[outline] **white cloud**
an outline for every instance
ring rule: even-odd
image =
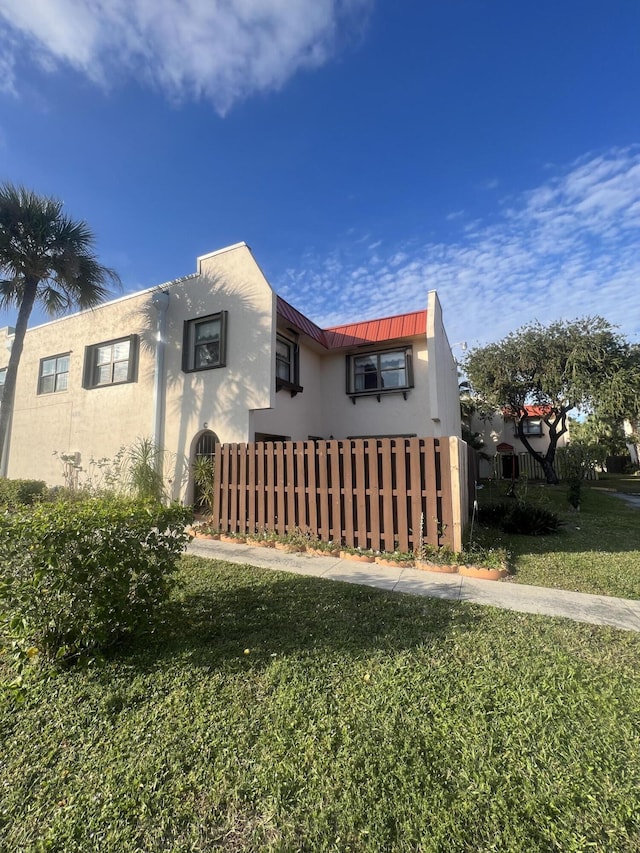
[[[424,308],[428,289],[437,289],[443,306],[450,340],[468,340],[470,344],[498,340],[510,331],[537,318],[542,323],[597,314],[604,316],[632,339],[640,341],[640,147],[611,150],[605,155],[587,158],[570,165],[538,187],[514,200],[495,225],[477,221],[463,230],[459,242],[394,245],[386,241],[387,253],[367,258],[353,243],[328,258],[305,257],[298,270],[290,270],[281,292],[315,320],[328,325]]]
[[[48,71],[66,63],[103,87],[128,75],[141,77],[176,99],[207,98],[223,114],[236,102],[254,93],[278,89],[300,69],[318,67],[328,60],[346,34],[360,30],[375,0],[3,0],[0,11],[5,27],[0,29],[0,42],[5,64],[17,55],[15,40],[18,35],[29,44],[32,58]]]

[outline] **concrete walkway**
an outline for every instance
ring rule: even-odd
[[[200,556],[327,579],[376,587],[387,590],[458,601],[467,601],[521,612],[568,618],[577,621],[640,632],[640,601],[623,599],[503,582],[492,582],[413,569],[396,569],[327,557],[317,557],[304,554],[289,554],[273,549],[223,543],[210,540],[194,539],[188,547],[188,553]]]

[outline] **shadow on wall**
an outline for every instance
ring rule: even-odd
[[[198,435],[205,429],[213,431],[224,441],[230,436],[248,435],[249,410],[268,406],[269,380],[271,368],[271,326],[275,318],[256,303],[260,300],[264,304],[266,281],[262,287],[246,279],[232,279],[226,275],[205,272],[172,282],[157,288],[170,294],[167,315],[165,359],[165,409],[160,443],[176,454],[172,479],[177,488],[189,479],[190,454]],[[226,366],[190,372],[183,372],[183,321],[205,317],[223,310],[228,312]],[[152,388],[154,380],[158,314],[150,294],[144,305],[135,310],[135,323],[140,329],[140,348],[150,355],[144,374],[138,378]],[[191,484],[187,490],[187,497],[191,497]]]

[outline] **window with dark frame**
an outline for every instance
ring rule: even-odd
[[[227,312],[223,311],[209,316],[186,321],[184,325],[183,346],[183,371],[188,372],[217,368],[226,366],[226,338]]]
[[[292,397],[304,390],[299,383],[300,379],[299,374],[299,347],[297,343],[281,335],[277,335],[276,342],[276,391],[284,390],[289,390]]]
[[[355,353],[348,356],[348,370],[347,393],[353,396],[371,394],[379,394],[392,391],[405,391],[413,386],[413,380],[411,366],[411,347],[399,349],[373,352],[360,355]]]
[[[522,421],[523,434],[527,436],[542,436],[543,432],[542,425],[542,418],[527,418]]]
[[[132,335],[127,337],[104,342],[86,347],[85,352],[85,369],[83,386],[88,389],[132,382],[136,380],[138,340],[138,335]]]
[[[68,390],[68,384],[70,352],[41,359],[38,380],[38,394],[44,394],[55,393]]]
[[[276,345],[276,377],[286,382],[294,382],[294,344],[281,336],[277,336]]]

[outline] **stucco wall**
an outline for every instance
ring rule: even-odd
[[[120,447],[153,434],[154,420],[153,396],[157,338],[157,316],[152,290],[110,302],[94,310],[74,315],[28,330],[19,369],[7,469],[8,477],[38,477],[52,484],[62,484],[62,469],[53,452],[78,452],[84,468],[92,457],[113,457]],[[271,359],[276,297],[246,245],[242,244],[198,259],[198,274],[161,286],[169,296],[167,314],[165,380],[163,384],[164,427],[158,442],[173,454],[170,476],[175,485],[174,497],[185,495],[186,469],[193,442],[206,422],[222,442],[245,441],[249,438],[249,410],[270,406],[274,395]],[[136,333],[140,336],[137,382],[86,389],[82,387],[85,346]],[[228,310],[226,367],[188,373],[182,371],[183,323],[188,320]],[[40,358],[71,352],[68,391],[41,395],[37,394]]]
[[[283,389],[275,393],[274,409],[252,412],[250,420],[250,436],[252,440],[256,432],[286,436],[296,441],[307,440],[310,435],[325,437],[325,428],[324,423],[326,403],[322,390],[322,357],[301,340],[299,360],[299,378],[303,391],[292,397],[290,391]],[[271,365],[275,385],[275,356]],[[282,333],[286,335],[286,329],[282,328]]]
[[[441,306],[436,291],[430,291],[428,295],[427,326],[428,352],[428,363],[430,379],[429,390],[431,416],[433,420],[432,429],[427,435],[442,436],[461,436],[461,421],[457,365],[453,357],[444,326]]]
[[[122,444],[127,444],[139,434],[149,434],[151,422],[151,398],[145,386],[145,379],[154,355],[140,345],[138,367],[138,382],[87,389],[82,388],[85,353],[85,346],[144,332],[138,312],[147,297],[138,296],[46,324],[27,331],[18,374],[10,439],[7,476],[42,479],[51,484],[62,484],[62,467],[53,452],[80,452],[80,462],[86,467],[90,459],[114,455]],[[40,359],[66,352],[70,352],[68,390],[50,394],[37,394]]]
[[[160,444],[176,452],[174,479],[184,487],[187,466],[195,439],[206,428],[212,430],[222,443],[248,441],[250,436],[249,410],[270,407],[275,395],[271,354],[275,335],[275,295],[247,247],[241,246],[200,259],[198,278],[186,281],[171,288],[167,322],[165,428]],[[183,322],[220,311],[228,311],[226,367],[184,373],[182,367]]]
[[[406,401],[400,392],[380,394],[380,402],[375,395],[356,397],[355,406],[346,391],[346,363],[347,353],[342,351],[331,353],[323,359],[322,392],[325,402],[324,411],[325,437],[345,438],[355,436],[413,434],[419,436],[432,435],[427,388],[428,382],[425,336],[398,342],[398,346],[408,343],[412,344],[413,358],[414,388],[407,391]],[[394,344],[381,345],[378,349],[388,348]],[[366,353],[369,348],[362,348],[357,353]]]

